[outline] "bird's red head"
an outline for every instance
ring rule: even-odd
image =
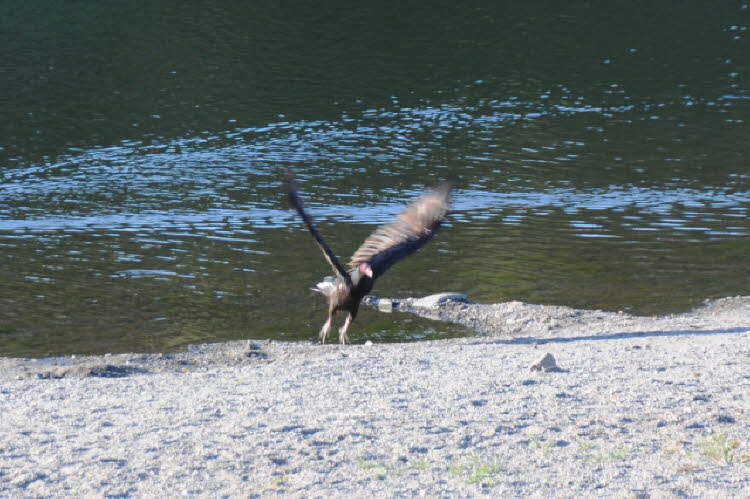
[[[365,275],[371,278],[373,277],[373,273],[372,269],[369,264],[370,263],[364,262],[360,264],[359,263],[358,270],[359,270],[361,274]]]

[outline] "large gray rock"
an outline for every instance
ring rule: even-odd
[[[460,293],[450,292],[445,292],[427,296],[416,300],[410,305],[419,308],[436,308],[441,304],[447,302],[468,302],[468,299],[466,295]]]

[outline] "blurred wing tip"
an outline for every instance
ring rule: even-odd
[[[438,181],[433,189],[436,190],[444,190],[449,191],[453,189],[456,185],[457,181],[455,177],[450,176],[439,180]]]
[[[283,180],[285,185],[289,188],[295,188],[296,184],[294,172],[290,165],[285,165],[283,173]]]

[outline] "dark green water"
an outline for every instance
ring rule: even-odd
[[[482,303],[512,300],[654,314],[687,311],[708,298],[750,293],[750,165],[749,4],[745,1],[701,5],[678,2],[603,4],[584,2],[390,3],[363,8],[349,3],[283,5],[272,2],[124,2],[65,3],[5,1],[0,10],[0,355],[26,356],[176,349],[189,343],[247,338],[314,339],[326,313],[322,300],[307,289],[330,270],[286,203],[280,187],[280,171],[287,162],[294,163],[311,212],[333,248],[346,258],[368,234],[435,179],[450,175],[459,179],[451,221],[428,247],[392,269],[375,287],[376,295],[402,297],[457,290]],[[388,315],[367,309],[351,329],[354,341],[405,341],[465,334],[463,330],[399,314]]]

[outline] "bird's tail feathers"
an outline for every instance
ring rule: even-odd
[[[336,284],[336,278],[331,276],[324,278],[324,280],[316,284],[315,288],[309,288],[312,290],[318,292],[327,296],[331,294],[335,288]]]

